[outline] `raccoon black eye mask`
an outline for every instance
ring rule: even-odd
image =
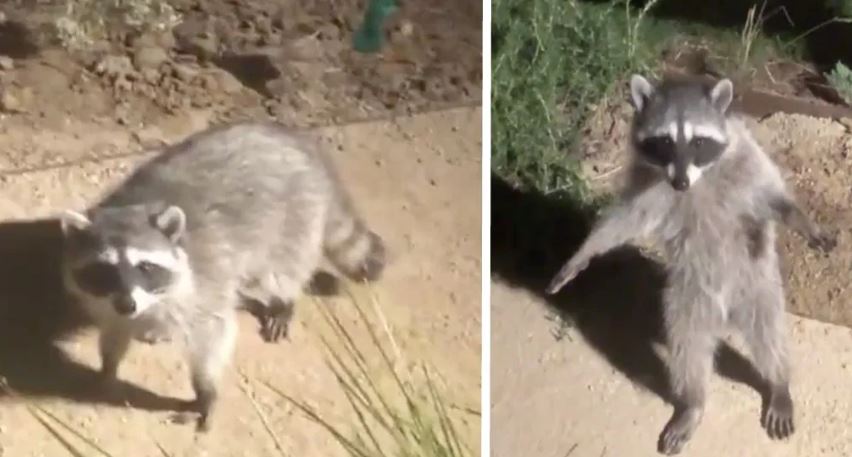
[[[704,167],[716,161],[722,153],[727,145],[710,137],[693,136],[690,141],[677,143],[668,135],[651,137],[639,142],[639,150],[643,157],[650,163],[657,166],[664,167],[674,162],[676,157],[680,156],[684,157],[685,161],[699,167]]]
[[[104,261],[96,261],[76,270],[74,274],[79,286],[93,295],[102,297],[117,292],[131,290],[135,287],[139,287],[150,293],[161,292],[173,282],[174,274],[166,268],[153,262],[143,261],[134,266],[125,261],[115,264]]]

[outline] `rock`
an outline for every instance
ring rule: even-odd
[[[136,49],[134,53],[133,60],[134,66],[140,71],[148,69],[157,69],[165,62],[169,59],[168,53],[163,48],[155,46],[143,46]]]
[[[28,87],[23,88],[8,87],[0,89],[1,93],[0,94],[0,111],[8,113],[20,113],[27,112],[32,103],[33,97],[32,89]]]
[[[148,149],[152,149],[165,146],[167,143],[163,133],[159,127],[155,126],[149,126],[147,127],[132,133],[132,138],[144,148]]]
[[[341,36],[341,32],[338,26],[333,23],[329,23],[319,27],[319,33],[318,37],[323,41],[332,40],[339,40]]]
[[[13,70],[14,68],[14,60],[10,57],[4,55],[0,55],[0,70]]]
[[[159,47],[169,51],[176,46],[176,41],[173,33],[169,32],[151,32],[139,35],[133,38],[130,46],[136,49],[144,47]]]
[[[227,94],[231,95],[240,92],[243,88],[242,84],[235,76],[228,72],[223,70],[214,70],[212,73],[220,90]]]
[[[311,35],[293,40],[287,44],[282,54],[288,59],[299,60],[305,60],[310,61],[317,60],[323,56],[324,51],[321,43],[315,36]]]
[[[144,81],[152,84],[157,84],[160,80],[160,72],[155,68],[147,68],[141,71],[142,77]]]
[[[96,74],[108,76],[114,78],[124,77],[133,73],[133,65],[129,57],[125,56],[120,56],[108,55],[101,59],[96,65],[94,69]]]
[[[175,77],[184,82],[187,83],[191,82],[199,73],[197,69],[189,65],[185,64],[173,64],[173,72]]]
[[[197,56],[201,59],[210,59],[214,57],[218,54],[218,41],[214,35],[210,34],[204,34],[191,38],[184,47],[184,51]]]

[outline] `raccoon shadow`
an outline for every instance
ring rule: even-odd
[[[128,404],[135,408],[154,411],[179,410],[187,405],[186,401],[164,397],[124,381],[120,381],[117,389],[107,392],[98,388],[98,371],[73,359],[58,345],[90,325],[85,318],[71,307],[63,297],[59,259],[62,243],[62,235],[58,220],[0,222],[0,332],[0,377],[9,389],[0,388],[0,401],[12,400],[12,393],[26,398],[55,397],[76,401],[124,406]]]
[[[560,317],[569,334],[576,332],[613,367],[637,386],[653,393],[673,406],[674,400],[664,361],[655,350],[655,345],[664,343],[662,292],[666,277],[664,266],[642,254],[637,248],[626,246],[614,250],[591,261],[588,268],[556,295],[551,296],[544,293],[546,286],[561,266],[579,247],[591,228],[594,217],[589,210],[533,192],[519,191],[500,178],[491,174],[492,197],[491,256],[493,274],[511,286],[524,288],[540,297],[552,311]],[[767,388],[749,360],[724,342],[716,354],[716,372],[731,381],[748,385],[760,394],[765,405],[768,398]]]

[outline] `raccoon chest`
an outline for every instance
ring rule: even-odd
[[[685,265],[695,265],[698,269],[709,270],[730,268],[736,263],[730,254],[735,251],[741,251],[743,243],[742,237],[737,235],[741,232],[738,221],[730,221],[725,218],[711,212],[702,213],[683,211],[679,216],[672,218],[664,228],[661,240],[669,256],[675,263]],[[737,222],[737,227],[731,224]]]

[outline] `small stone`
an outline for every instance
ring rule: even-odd
[[[176,41],[172,32],[163,32],[159,33],[155,32],[151,32],[135,36],[131,42],[131,46],[136,49],[144,47],[159,47],[167,50],[175,48]]]
[[[15,69],[14,68],[14,60],[10,57],[4,55],[0,55],[0,70],[6,70],[6,71]]]
[[[11,113],[19,113],[26,112],[32,100],[32,90],[28,88],[16,89],[9,87],[2,89],[2,93],[0,93],[0,111]]]
[[[175,76],[180,80],[187,83],[191,82],[199,73],[197,69],[185,64],[177,64],[173,66],[173,72]]]
[[[143,148],[150,149],[164,146],[166,143],[163,133],[157,126],[150,126],[148,127],[137,131],[132,134],[133,139],[139,143]],[[157,342],[158,335],[154,334],[152,340],[152,341]]]
[[[412,23],[409,21],[405,21],[401,24],[400,28],[400,32],[403,36],[407,37],[412,35],[414,27]]]
[[[242,84],[235,76],[228,72],[223,70],[218,70],[213,73],[220,88],[225,94],[234,94],[240,92],[243,88]]]
[[[147,69],[156,69],[169,59],[167,52],[163,48],[152,46],[145,46],[137,49],[134,54],[133,59],[134,66],[141,71]]]
[[[121,56],[107,55],[96,64],[94,70],[96,74],[108,76],[114,78],[123,77],[133,73],[133,65],[129,57],[125,56]]]
[[[293,40],[285,47],[284,54],[288,59],[311,61],[315,60],[323,56],[324,51],[322,46],[318,39],[312,35],[310,36],[306,36]]]
[[[145,81],[152,84],[156,84],[160,79],[160,75],[159,71],[155,68],[147,68],[142,71],[142,76]]]
[[[193,37],[189,42],[186,50],[190,53],[196,55],[202,59],[209,59],[216,56],[218,53],[218,42],[213,34]]]

